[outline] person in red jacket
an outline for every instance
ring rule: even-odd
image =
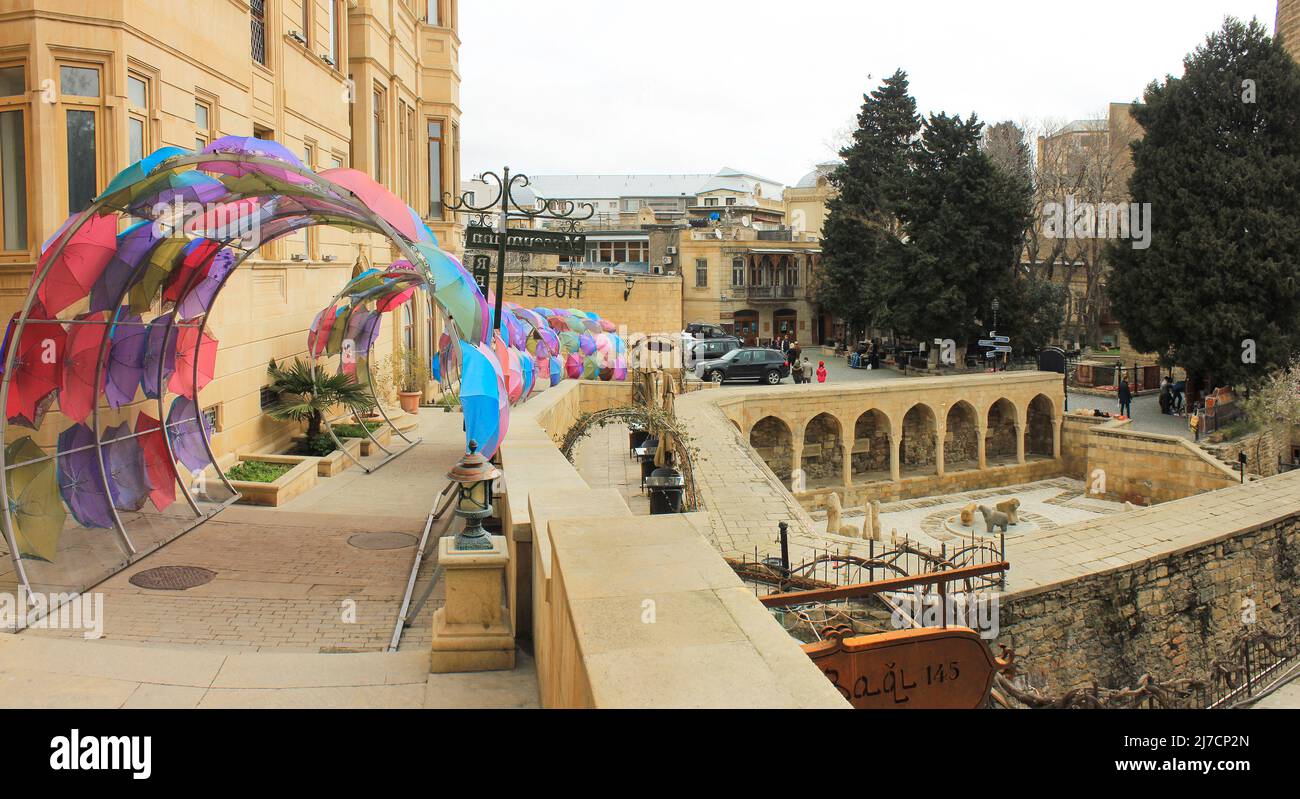
[[[817,379],[819,383],[826,383],[827,371],[825,367],[824,361],[819,361],[819,365],[816,371]]]

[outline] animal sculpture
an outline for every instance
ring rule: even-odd
[[[979,505],[978,509],[984,519],[987,533],[991,534],[999,527],[1003,533],[1007,532],[1008,526],[1008,518],[1006,513],[997,510],[991,509],[983,505]]]
[[[1006,514],[1010,525],[1016,525],[1019,523],[1018,510],[1020,506],[1020,502],[1018,498],[1013,498],[996,504],[996,510]]]
[[[960,521],[963,526],[972,526],[974,515],[977,509],[977,503],[971,502],[960,510]]]

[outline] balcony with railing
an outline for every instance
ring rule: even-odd
[[[736,286],[732,285],[727,290],[727,298],[732,300],[753,301],[777,301],[803,298],[806,294],[802,286],[788,285],[762,285]]]

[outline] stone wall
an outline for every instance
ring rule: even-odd
[[[881,473],[888,474],[890,467],[890,446],[888,422],[883,415],[864,413],[855,421],[854,442],[852,457],[852,468],[854,475],[869,473]]]
[[[913,468],[921,468],[934,465],[936,461],[935,422],[932,412],[927,408],[918,406],[911,409],[904,418],[900,452],[901,465],[904,469]]]
[[[944,438],[944,456],[945,468],[951,468],[958,465],[967,466],[978,464],[979,456],[979,441],[977,431],[977,423],[972,409],[963,403],[953,407],[947,417],[947,432]],[[1049,429],[1049,448],[1051,442]]]
[[[871,501],[891,502],[982,489],[1023,484],[1061,476],[1061,464],[1054,459],[1035,459],[1022,464],[1015,463],[987,468],[983,470],[970,469],[946,473],[941,477],[936,474],[906,475],[897,482],[883,479],[847,487],[819,487],[797,494],[796,498],[807,511],[825,510],[831,492],[838,493],[845,507],[858,507],[869,505]]]
[[[1017,436],[1015,410],[1007,403],[999,402],[989,408],[986,437],[986,456],[989,460],[1006,457],[1014,457],[1017,452]]]
[[[1252,433],[1235,440],[1216,444],[1210,444],[1202,441],[1201,446],[1214,457],[1234,468],[1240,453],[1244,452],[1247,457],[1247,473],[1268,477],[1278,473],[1279,456],[1290,462],[1292,439],[1291,429],[1279,425]]]
[[[820,671],[753,596],[708,541],[708,515],[634,516],[616,488],[591,488],[555,446],[580,414],[626,404],[631,395],[626,385],[567,380],[513,409],[509,437],[502,449],[503,495],[497,499],[510,549],[510,607],[516,635],[532,645],[543,707],[849,708]]]
[[[793,452],[793,445],[791,433],[784,423],[774,417],[768,417],[758,422],[750,433],[750,444],[777,477],[784,482],[788,482],[791,476]]]
[[[1208,677],[1211,661],[1228,655],[1233,637],[1242,631],[1242,605],[1248,597],[1255,602],[1258,622],[1276,631],[1300,611],[1300,477],[1289,475],[1176,501],[1134,513],[1064,527],[1057,531],[1057,539],[1111,533],[1143,546],[1133,563],[1080,575],[1063,574],[1060,581],[1003,596],[1000,616],[1001,642],[1014,645],[1020,669],[1032,683],[1054,694],[1094,683],[1110,687],[1132,686],[1146,672],[1159,680]]]
[[[632,289],[625,300],[626,283],[624,275],[607,275],[595,272],[533,272],[506,276],[504,298],[527,308],[542,307],[576,308],[595,313],[621,327],[625,327],[627,333],[678,333],[683,329],[682,306],[682,284],[680,276],[636,275]]]
[[[810,421],[805,429],[803,452],[801,467],[804,471],[806,481],[842,477],[843,459],[843,449],[839,427],[833,416],[821,415]]]
[[[1118,425],[1108,424],[1094,427],[1089,431],[1086,441],[1085,481],[1089,484],[1089,492],[1101,498],[1143,505],[1167,502],[1239,483],[1239,475],[1187,440],[1173,436],[1133,431]]]

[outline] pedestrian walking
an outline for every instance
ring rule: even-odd
[[[1127,380],[1122,377],[1118,389],[1118,396],[1120,408],[1120,414],[1132,419],[1131,412],[1131,391]]]
[[[816,373],[817,379],[820,385],[821,384],[826,382],[827,372],[824,361],[820,361]]]
[[[810,360],[805,356],[802,360],[802,382],[806,384],[810,383],[812,378],[812,369]]]

